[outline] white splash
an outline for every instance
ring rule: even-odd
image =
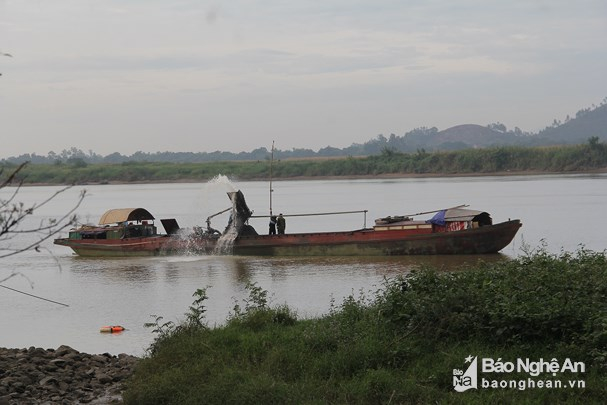
[[[227,176],[220,174],[218,174],[210,180],[205,184],[205,188],[215,188],[219,186],[223,187],[226,191],[237,191],[237,189],[232,182]]]
[[[228,177],[220,174],[214,177],[202,185],[199,196],[197,199],[197,210],[201,211],[200,217],[204,219],[208,216],[220,211],[228,207],[229,200],[226,200],[226,194],[237,190],[237,189]],[[199,225],[204,226],[204,224],[200,224]]]
[[[219,174],[202,185],[202,194],[198,204],[198,209],[200,209],[205,213],[204,218],[209,214],[214,217],[216,212],[220,214],[221,208],[226,209],[226,204],[225,197],[231,193],[237,191],[237,189],[230,179],[225,175]],[[206,233],[207,229],[205,224],[204,227],[194,226],[194,229],[181,229],[178,235],[173,236],[179,238],[180,254],[186,256],[209,253],[208,246],[204,241],[211,242],[216,235]],[[227,227],[221,236],[217,239],[214,247],[212,253],[218,255],[228,255],[232,253],[233,244],[238,234],[238,227],[230,220]],[[230,202],[232,215],[231,218],[236,218],[235,214],[236,210],[234,202]],[[213,218],[220,221],[222,217]]]
[[[224,232],[217,241],[216,245],[214,249],[214,254],[221,255],[227,255],[232,254],[234,242],[238,236],[239,230],[242,226],[241,219],[238,218],[237,203],[234,192],[230,196],[232,204],[229,223]]]
[[[234,242],[237,236],[238,236],[238,232],[233,221],[222,235],[218,239],[213,252],[216,255],[227,255],[232,254]]]

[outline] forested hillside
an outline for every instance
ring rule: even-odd
[[[542,145],[549,144],[563,144],[582,143],[591,137],[595,136],[604,141],[607,140],[607,104],[605,103],[600,106],[593,109],[586,109],[578,111],[574,118],[567,117],[564,122],[555,122],[553,126],[547,128],[539,132],[535,138],[535,142]]]
[[[555,119],[551,125],[535,134],[523,131],[519,128],[509,129],[499,122],[486,125],[464,124],[440,131],[436,128],[416,128],[402,135],[391,134],[387,137],[381,134],[363,144],[354,144],[342,149],[329,146],[317,150],[307,149],[275,150],[275,159],[362,156],[376,155],[387,149],[395,152],[444,151],[503,146],[543,146],[581,144],[595,137],[600,141],[607,141],[607,97],[600,105],[578,111],[573,118],[568,116],[562,121]],[[131,155],[123,155],[117,152],[104,156],[99,155],[92,151],[84,152],[77,148],[73,148],[59,152],[50,151],[46,156],[31,154],[3,158],[0,164],[30,162],[34,164],[57,164],[61,163],[79,166],[94,163],[152,162],[188,163],[234,161],[254,161],[268,159],[270,152],[267,147],[261,147],[251,151],[235,153],[223,151],[203,152],[137,152]]]

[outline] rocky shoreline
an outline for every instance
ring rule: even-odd
[[[123,403],[121,395],[124,382],[132,373],[139,358],[126,354],[112,355],[108,353],[100,354],[88,354],[80,352],[68,346],[61,346],[56,349],[45,349],[32,347],[25,349],[16,349],[0,348],[0,405],[27,404],[101,404]]]

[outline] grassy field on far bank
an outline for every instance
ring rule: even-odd
[[[540,248],[507,262],[487,263],[449,273],[426,269],[387,281],[378,291],[355,294],[331,306],[330,312],[321,318],[301,319],[286,305],[269,305],[268,292],[253,284],[248,284],[249,298],[235,306],[224,326],[207,327],[204,317],[208,289],[197,290],[184,322],[178,325],[157,318],[150,325],[157,335],[147,357],[140,362],[124,396],[126,404],[260,404],[289,404],[346,403],[360,404],[433,403],[552,403],[575,402],[602,403],[607,393],[607,255],[581,249],[577,252],[554,255]],[[541,370],[538,374],[522,371],[491,373],[481,370],[481,359],[517,364],[517,359],[565,364],[566,360],[584,363],[584,372]],[[468,356],[479,356],[478,387],[459,394],[453,387],[454,369],[466,370]],[[482,378],[492,381],[523,381],[527,388],[482,388]],[[566,388],[529,388],[529,381],[562,381]],[[569,388],[568,381],[584,385]]]
[[[519,172],[575,172],[607,169],[607,145],[598,142],[598,138],[582,145],[534,148],[502,147],[431,153],[421,150],[416,153],[408,154],[385,150],[379,155],[364,157],[350,157],[326,159],[308,159],[275,161],[273,165],[273,178],[278,179],[348,176],[415,175],[462,175]],[[239,180],[264,180],[269,178],[269,160],[191,163],[127,162],[119,164],[88,164],[81,159],[76,159],[70,162],[58,162],[52,165],[27,165],[19,174],[26,184],[82,184],[124,182],[143,182],[206,181],[220,174]],[[6,166],[5,173],[10,173],[10,167]]]

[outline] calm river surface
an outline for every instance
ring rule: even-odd
[[[373,291],[381,287],[384,278],[402,274],[421,264],[429,264],[450,270],[465,262],[474,262],[478,257],[328,258],[272,258],[216,256],[191,256],[123,259],[93,259],[74,256],[68,248],[45,243],[47,250],[27,252],[0,260],[0,281],[14,272],[2,285],[70,305],[65,307],[0,288],[0,321],[4,328],[0,341],[2,347],[30,347],[56,348],[63,343],[89,353],[126,353],[142,355],[154,336],[143,324],[152,320],[152,315],[162,315],[165,321],[180,321],[193,300],[192,295],[197,288],[208,286],[207,317],[210,324],[222,324],[236,302],[245,296],[244,286],[249,280],[269,291],[274,304],[288,303],[303,318],[327,313],[333,298],[338,304],[347,295]],[[489,260],[498,260],[519,255],[523,246],[539,247],[544,242],[550,252],[575,251],[580,245],[592,250],[606,250],[607,174],[591,175],[561,175],[452,178],[289,181],[274,181],[273,211],[288,214],[361,210],[367,209],[366,225],[371,226],[375,218],[391,215],[403,215],[464,204],[490,213],[495,223],[518,217],[524,223],[516,238],[500,255],[483,256]],[[88,195],[77,212],[82,223],[96,223],[103,212],[110,208],[145,207],[158,218],[176,218],[182,228],[203,225],[206,217],[231,206],[225,192],[235,189],[242,190],[249,206],[258,215],[268,214],[268,184],[264,182],[237,182],[221,178],[205,184],[108,185],[79,186],[59,195],[27,221],[34,225],[44,218],[58,217],[73,206],[81,189],[86,188]],[[287,218],[287,232],[359,229],[366,224],[363,214]],[[27,187],[20,190],[18,199],[28,205],[45,200],[60,187]],[[128,331],[112,335],[99,333],[99,327],[112,324],[125,326]],[[267,219],[252,219],[251,224],[261,233],[267,231]],[[212,226],[222,230],[227,222],[227,213],[213,219]],[[0,190],[0,199],[7,199],[11,189]],[[28,240],[26,235],[11,242],[22,245]]]

